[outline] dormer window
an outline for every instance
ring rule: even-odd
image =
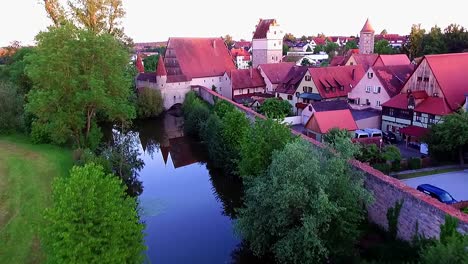
[[[368,72],[368,77],[369,79],[373,78],[373,72]]]
[[[438,97],[438,93],[433,93],[433,97]]]

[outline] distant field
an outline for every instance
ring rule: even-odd
[[[72,165],[71,151],[48,145],[36,145],[29,143],[26,138],[0,136],[0,263],[44,263],[44,255],[40,246],[39,228],[42,224],[42,215],[44,208],[50,206],[51,200],[51,185],[54,177],[66,176]]]

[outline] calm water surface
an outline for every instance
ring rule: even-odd
[[[218,171],[210,169],[210,162],[207,161],[203,146],[183,135],[183,118],[173,114],[168,113],[160,118],[136,122],[133,129],[139,136],[141,158],[145,161],[145,166],[140,172],[140,180],[143,184],[143,192],[139,197],[142,219],[146,224],[146,231],[147,256],[151,263],[251,263],[251,256],[245,256],[241,241],[235,234],[233,228],[234,208],[239,206],[242,189],[240,180],[236,177],[224,175]]]

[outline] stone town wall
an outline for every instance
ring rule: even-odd
[[[443,204],[432,198],[406,185],[402,182],[396,179],[386,175],[366,164],[354,160],[350,161],[351,165],[365,174],[365,188],[373,194],[374,200],[372,204],[367,208],[370,221],[386,229],[388,226],[386,215],[389,207],[394,207],[397,201],[403,201],[403,205],[401,209],[399,218],[398,235],[401,239],[407,240],[411,240],[415,234],[417,226],[418,233],[430,237],[438,237],[440,233],[440,225],[444,223],[445,215],[449,215],[459,220],[458,232],[468,234],[468,215],[463,213],[448,205]],[[234,102],[204,87],[200,87],[198,90],[200,96],[210,104],[214,104],[214,98],[225,100],[233,104],[237,108],[245,113],[252,120],[265,117],[248,108]],[[301,137],[312,144],[313,146],[323,148],[323,144],[298,132],[291,130],[292,133]]]

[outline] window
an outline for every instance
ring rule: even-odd
[[[272,56],[272,60],[274,60],[274,56]]]
[[[369,79],[373,78],[373,72],[368,72],[368,77]]]
[[[288,100],[292,100],[293,99],[292,95],[289,95],[287,96]]]
[[[312,93],[312,87],[308,87],[308,92],[311,93]]]
[[[274,47],[276,47],[276,43],[274,43]]]
[[[222,81],[222,77],[219,77],[219,81],[221,82]]]
[[[419,82],[422,81],[422,77],[418,76],[420,77],[417,77],[417,81]]]
[[[416,118],[415,118],[417,122],[420,122],[421,120],[421,113],[417,112],[415,114]]]
[[[307,92],[307,86],[304,86],[303,88],[303,92]]]
[[[424,77],[424,82],[428,82],[429,81],[429,77]]]
[[[381,87],[374,87],[374,93],[380,93]]]
[[[296,97],[299,97],[300,95],[300,93],[298,92],[296,92]]]
[[[435,115],[429,114],[428,117],[428,123],[430,124],[434,124],[435,122]]]
[[[250,89],[247,89],[247,94],[250,94]]]
[[[393,117],[394,115],[395,117],[394,109],[390,108],[389,110],[388,108],[388,115]]]
[[[311,77],[312,76],[309,75],[305,76],[305,81],[311,81]]]
[[[370,100],[368,99],[366,99],[366,105],[370,105]]]
[[[340,90],[343,91],[344,91],[344,86],[342,86],[344,85],[340,86]]]
[[[376,101],[376,106],[379,107],[381,106],[381,102],[380,101]]]
[[[367,92],[365,93],[370,93],[372,89],[372,86],[367,86],[365,90]]]

